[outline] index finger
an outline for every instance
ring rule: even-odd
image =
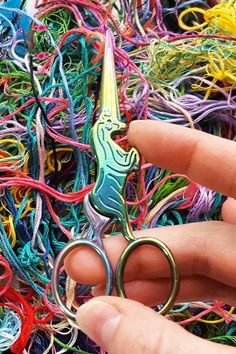
[[[131,123],[128,134],[129,143],[138,149],[145,159],[159,167],[167,169],[177,173],[184,174],[198,183],[223,194],[232,197],[236,197],[236,146],[235,142],[221,138],[199,131],[168,123],[148,120],[149,121],[136,121]]]

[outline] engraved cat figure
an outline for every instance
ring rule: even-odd
[[[138,151],[133,147],[129,152],[124,151],[112,138],[116,132],[124,130],[125,124],[115,118],[104,112],[103,111],[91,131],[90,142],[93,153],[96,157],[98,165],[98,175],[93,189],[90,194],[90,200],[92,204],[100,213],[109,217],[117,217],[121,223],[124,236],[129,240],[134,238],[128,220],[127,211],[124,197],[124,193],[128,175],[132,171],[138,170],[140,165],[140,159]]]

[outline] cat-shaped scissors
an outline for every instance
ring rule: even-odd
[[[158,313],[163,314],[168,312],[174,304],[179,288],[179,273],[178,268],[172,254],[168,248],[164,243],[157,239],[149,237],[144,237],[136,239],[132,231],[128,216],[124,195],[128,175],[133,171],[138,171],[140,164],[140,157],[138,151],[134,148],[130,149],[128,152],[124,150],[113,140],[114,134],[123,131],[126,125],[121,121],[118,98],[112,38],[112,33],[108,30],[106,34],[105,43],[100,100],[100,110],[99,117],[91,130],[90,141],[92,150],[97,162],[97,177],[93,190],[85,197],[84,204],[84,210],[90,224],[90,228],[85,238],[73,241],[66,246],[60,253],[55,262],[52,277],[52,288],[54,297],[56,302],[62,311],[70,319],[75,320],[75,313],[64,304],[60,295],[59,278],[60,269],[63,265],[64,259],[71,251],[84,246],[92,248],[101,258],[106,271],[106,282],[105,295],[111,295],[114,282],[119,297],[126,297],[126,293],[124,287],[124,272],[126,263],[128,258],[135,249],[143,245],[151,245],[161,250],[167,259],[171,270],[172,278],[171,288],[167,300]],[[107,230],[114,218],[120,222],[123,235],[128,242],[127,246],[121,255],[114,273],[114,275],[103,245],[103,236]]]

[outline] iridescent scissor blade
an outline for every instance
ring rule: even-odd
[[[114,54],[114,50],[112,40],[112,35],[109,29],[106,33],[105,44],[105,48],[103,62],[102,76],[101,91],[101,96],[100,111],[105,112],[109,114],[116,119],[120,119],[120,115],[118,95],[116,80],[115,67]]]

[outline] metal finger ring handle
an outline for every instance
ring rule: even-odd
[[[59,307],[62,312],[70,319],[74,321],[76,320],[76,314],[67,307],[62,300],[60,292],[59,278],[60,274],[60,270],[64,263],[65,258],[69,255],[69,253],[83,246],[89,247],[95,251],[100,257],[103,263],[106,273],[106,284],[105,295],[111,295],[112,291],[112,277],[113,279],[112,269],[105,253],[96,243],[92,243],[87,240],[76,240],[68,244],[58,255],[54,264],[51,280],[52,292],[56,303]]]
[[[124,276],[125,266],[128,259],[132,252],[136,249],[144,245],[151,245],[161,250],[164,255],[168,261],[171,270],[172,280],[171,289],[168,297],[164,305],[158,313],[163,315],[167,313],[173,306],[175,302],[178,293],[179,287],[179,271],[173,256],[169,249],[164,243],[159,240],[153,238],[143,237],[130,242],[120,257],[116,270],[115,278],[116,284],[116,289],[119,296],[125,298],[127,297],[124,286]]]

